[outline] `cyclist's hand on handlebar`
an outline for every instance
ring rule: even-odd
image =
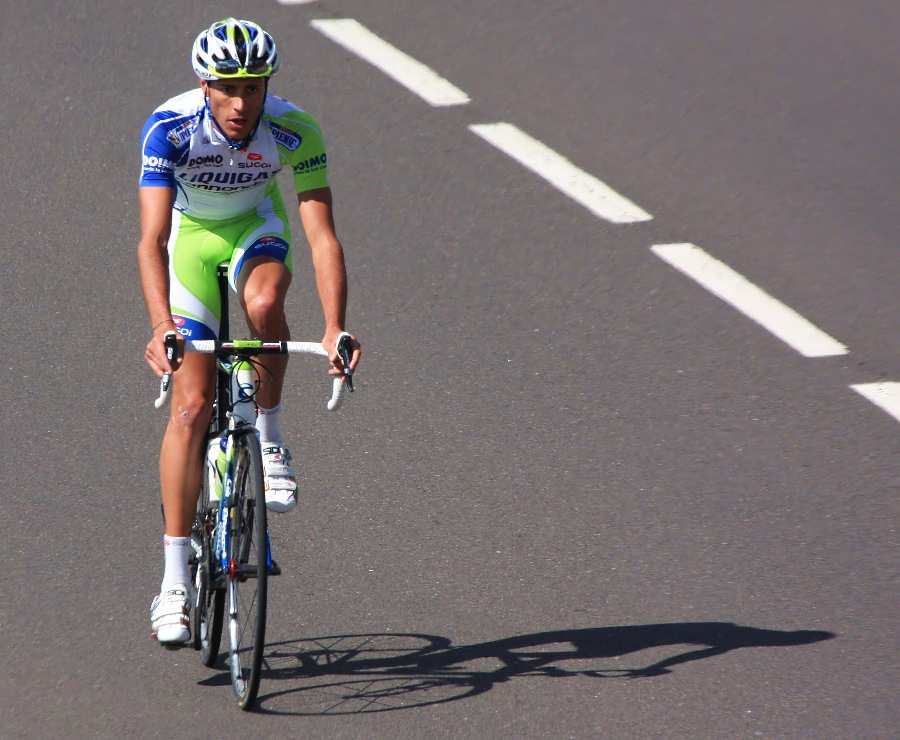
[[[354,335],[338,330],[328,330],[321,343],[328,353],[328,357],[331,364],[329,375],[336,377],[352,378],[352,374],[358,364],[361,353],[360,344]],[[339,351],[338,346],[339,341],[346,336],[347,338],[343,345],[343,351]],[[352,379],[349,383],[352,387]]]
[[[184,340],[182,336],[174,331],[174,325],[167,323],[157,327],[145,350],[145,359],[152,370],[160,378],[167,372],[171,373],[179,368],[183,360]],[[176,348],[172,362],[168,358],[169,350],[165,341],[165,337],[174,333],[176,341]]]

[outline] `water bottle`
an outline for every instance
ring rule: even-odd
[[[218,506],[221,496],[225,465],[225,450],[227,439],[224,435],[221,437],[213,438],[209,443],[207,455],[207,467],[209,499],[212,506]]]

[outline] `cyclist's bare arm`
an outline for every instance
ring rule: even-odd
[[[167,245],[171,224],[171,213],[174,191],[167,187],[141,187],[139,192],[141,235],[137,250],[137,255],[142,289],[151,324],[153,335],[145,350],[145,359],[158,377],[171,369],[162,338],[174,329],[169,306],[168,264]],[[176,368],[181,360],[175,359]]]
[[[340,377],[344,371],[344,362],[335,348],[339,337],[344,331],[347,299],[347,279],[342,246],[336,234],[332,206],[332,194],[330,188],[321,188],[298,193],[298,203],[300,218],[311,250],[317,288],[322,306],[325,322],[325,333],[322,343],[328,352],[330,362],[335,367],[329,373]],[[349,370],[354,370],[359,361],[361,351],[354,337]]]

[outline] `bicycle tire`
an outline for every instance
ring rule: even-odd
[[[255,432],[239,435],[236,441],[235,458],[234,500],[230,519],[229,566],[227,581],[228,630],[230,647],[229,664],[234,692],[242,709],[247,710],[253,706],[258,694],[265,640],[268,564],[267,522],[263,478],[262,458],[259,443]]]
[[[191,627],[193,647],[200,652],[200,658],[203,665],[211,667],[218,656],[220,646],[224,612],[225,590],[214,583],[215,563],[213,534],[216,523],[217,509],[210,506],[208,466],[204,458],[203,469],[203,478],[192,533],[195,544],[192,571],[194,586],[194,600],[191,616]]]

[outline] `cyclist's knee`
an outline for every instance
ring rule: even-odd
[[[269,327],[280,328],[284,321],[284,307],[285,297],[283,293],[278,290],[276,286],[268,286],[244,296],[244,308],[249,324],[262,331]]]
[[[266,257],[249,260],[241,269],[237,285],[237,290],[241,304],[251,328],[259,332],[273,331],[280,332],[284,321],[284,307],[287,291],[291,281],[290,271],[283,263]]]
[[[173,398],[170,420],[170,425],[180,431],[195,432],[204,432],[208,426],[211,413],[211,400],[207,398],[200,392],[179,393],[177,398]]]

